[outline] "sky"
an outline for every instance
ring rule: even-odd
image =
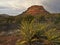
[[[28,10],[26,9],[33,5],[42,5],[45,9],[51,13],[60,13],[60,0],[0,0],[0,14],[7,14],[15,16],[16,15],[20,14],[25,11]]]

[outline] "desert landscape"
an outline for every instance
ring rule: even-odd
[[[0,14],[0,45],[60,45],[60,13],[51,13],[46,10],[45,9],[43,6],[35,5],[32,6],[27,9],[27,10],[22,13],[17,15],[18,16],[10,16],[6,14]]]

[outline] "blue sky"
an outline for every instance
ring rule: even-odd
[[[26,10],[27,10],[27,8],[33,5],[40,5],[44,6],[44,8],[48,11],[52,13],[59,13],[60,11],[60,0],[0,0],[0,14],[7,14],[12,15],[16,15],[20,14]]]

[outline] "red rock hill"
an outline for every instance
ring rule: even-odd
[[[35,5],[30,7],[26,10],[28,11],[25,11],[25,14],[29,14],[33,15],[40,14],[49,14],[49,12],[45,10],[43,6],[42,6]]]

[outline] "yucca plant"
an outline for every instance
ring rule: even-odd
[[[40,42],[40,45],[60,45],[60,31],[56,29],[56,26],[55,28],[53,23],[43,23],[35,22],[35,18],[33,21],[32,19],[30,23],[27,21],[22,21],[20,29],[20,34],[22,37],[22,39],[17,41],[17,45],[36,45],[34,44],[33,43],[33,42],[38,41]],[[34,38],[34,36],[35,36],[35,37]]]
[[[45,28],[48,26],[47,23],[42,24],[38,22],[37,23],[35,23],[35,19],[31,21],[31,23],[29,23],[28,21],[24,21],[21,23],[21,29],[20,29],[20,33],[23,39],[22,39],[22,41],[20,41],[20,42],[18,41],[20,45],[23,45],[24,43],[28,43],[28,45],[31,45],[31,42],[38,39],[35,39],[34,38],[32,39],[33,36],[35,35],[36,33],[38,33],[39,31],[42,31],[41,33],[44,32]],[[44,33],[42,35],[43,35]],[[43,31],[42,31],[43,30]]]

